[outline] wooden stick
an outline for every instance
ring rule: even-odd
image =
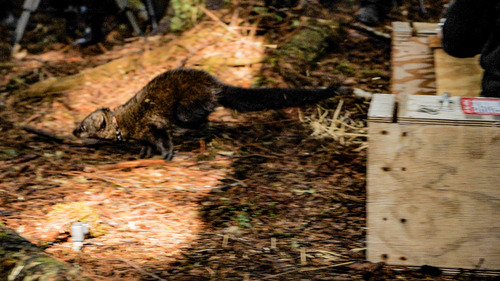
[[[305,248],[301,248],[300,251],[300,257],[301,265],[305,265],[307,264],[306,253],[306,252]]]
[[[54,141],[58,143],[63,143],[66,139],[66,138],[58,136],[47,131],[35,128],[25,125],[21,127],[24,130],[30,133],[36,134],[43,137],[47,138]]]
[[[120,257],[117,257],[117,259],[127,264],[135,269],[140,272],[144,274],[148,275],[153,278],[158,280],[165,281],[167,280],[160,277],[153,273],[143,270],[142,268],[131,261],[125,259]]]
[[[233,30],[231,27],[226,24],[221,20],[213,13],[202,6],[198,6],[204,13],[223,27],[228,31],[234,35],[241,38],[242,36],[242,35]]]
[[[299,271],[303,272],[312,271],[320,270],[325,269],[336,267],[344,266],[347,265],[352,264],[355,262],[353,261],[348,261],[350,262],[345,262],[337,264],[322,267],[314,268],[300,269]]]
[[[352,264],[355,262],[353,261],[348,261],[350,262],[345,262],[337,264],[321,267],[316,268],[300,269],[295,269],[284,272],[277,274],[264,277],[261,279],[269,279],[277,277],[283,275],[299,271],[302,272],[312,271],[326,269],[330,268],[343,266],[347,265]]]
[[[364,32],[379,38],[387,40],[391,40],[391,35],[386,33],[381,32],[374,29],[365,25],[356,22],[349,25],[354,29]]]
[[[100,170],[113,170],[128,169],[132,169],[142,167],[158,165],[162,165],[163,166],[169,164],[163,159],[140,159],[136,160],[120,162],[113,164],[102,165],[97,168]]]

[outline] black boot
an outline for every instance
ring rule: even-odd
[[[400,1],[390,0],[361,0],[361,8],[359,13],[357,17],[357,20],[367,25],[371,26],[375,26],[379,25],[382,21]]]
[[[379,25],[381,20],[381,16],[379,11],[377,7],[374,5],[368,5],[361,8],[359,13],[357,16],[357,20],[362,23],[369,26],[375,26]]]

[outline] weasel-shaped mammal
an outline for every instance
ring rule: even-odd
[[[88,115],[73,132],[75,136],[83,138],[115,139],[119,141],[132,140],[139,141],[143,146],[139,157],[150,157],[155,150],[160,153],[164,159],[169,160],[173,157],[173,146],[171,133],[177,126],[183,128],[198,128],[207,123],[207,116],[219,105],[244,112],[283,108],[313,104],[319,101],[336,95],[340,85],[336,84],[324,89],[242,88],[225,84],[205,71],[192,69],[176,69],[162,73],[156,77],[124,104],[119,106],[112,111],[108,108],[99,109]]]

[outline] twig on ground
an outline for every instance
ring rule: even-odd
[[[391,35],[374,29],[365,25],[355,22],[356,23],[351,23],[350,26],[354,29],[367,33],[370,35],[386,40],[391,40]]]
[[[239,33],[235,31],[229,26],[223,22],[213,13],[202,6],[198,6],[205,14],[215,21],[220,25],[230,32],[238,37],[243,37]]]
[[[284,272],[277,274],[264,277],[261,279],[269,279],[295,272],[302,272],[313,271],[337,267],[348,265],[354,263],[354,261],[348,261],[350,262],[345,262],[337,264],[321,267],[311,268],[299,269],[295,269]]]
[[[343,266],[347,265],[352,264],[355,262],[353,261],[348,261],[350,262],[346,262],[332,265],[322,267],[312,268],[301,269],[298,271],[303,272],[314,271],[319,270],[326,269],[330,268]]]
[[[164,166],[168,164],[164,159],[140,159],[138,160],[128,161],[116,163],[117,164],[112,164],[102,165],[97,168],[101,171],[106,170],[113,170],[130,169],[148,166],[152,166],[159,165]]]
[[[152,277],[155,279],[165,281],[167,280],[160,277],[153,273],[149,272],[148,272],[144,270],[140,267],[131,261],[125,259],[120,257],[117,257],[117,259],[129,265],[138,271],[142,273]]]
[[[30,133],[36,134],[43,137],[47,138],[58,143],[63,143],[68,138],[61,137],[46,131],[28,126],[26,125],[22,126],[21,128],[24,130]]]

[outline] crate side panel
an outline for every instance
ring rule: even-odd
[[[368,229],[368,260],[375,262],[384,261],[390,264],[396,264],[420,266],[424,264],[445,267],[474,268],[482,262],[481,269],[500,270],[500,226],[500,156],[500,129],[480,127],[406,125],[392,124],[370,124],[369,138],[367,219]],[[387,125],[395,125],[388,129]]]
[[[396,157],[397,147],[399,145],[400,133],[400,125],[396,123],[387,123],[369,122],[368,127],[369,136],[368,141],[367,176],[367,257],[369,261],[376,262],[384,261],[385,263],[392,261],[392,252],[387,252],[388,244],[382,234],[385,232],[387,217],[381,213],[386,208],[394,207],[395,202],[390,201],[386,197],[386,193],[391,193],[401,189],[399,182],[393,177],[390,176],[389,170],[395,168],[392,160]]]

